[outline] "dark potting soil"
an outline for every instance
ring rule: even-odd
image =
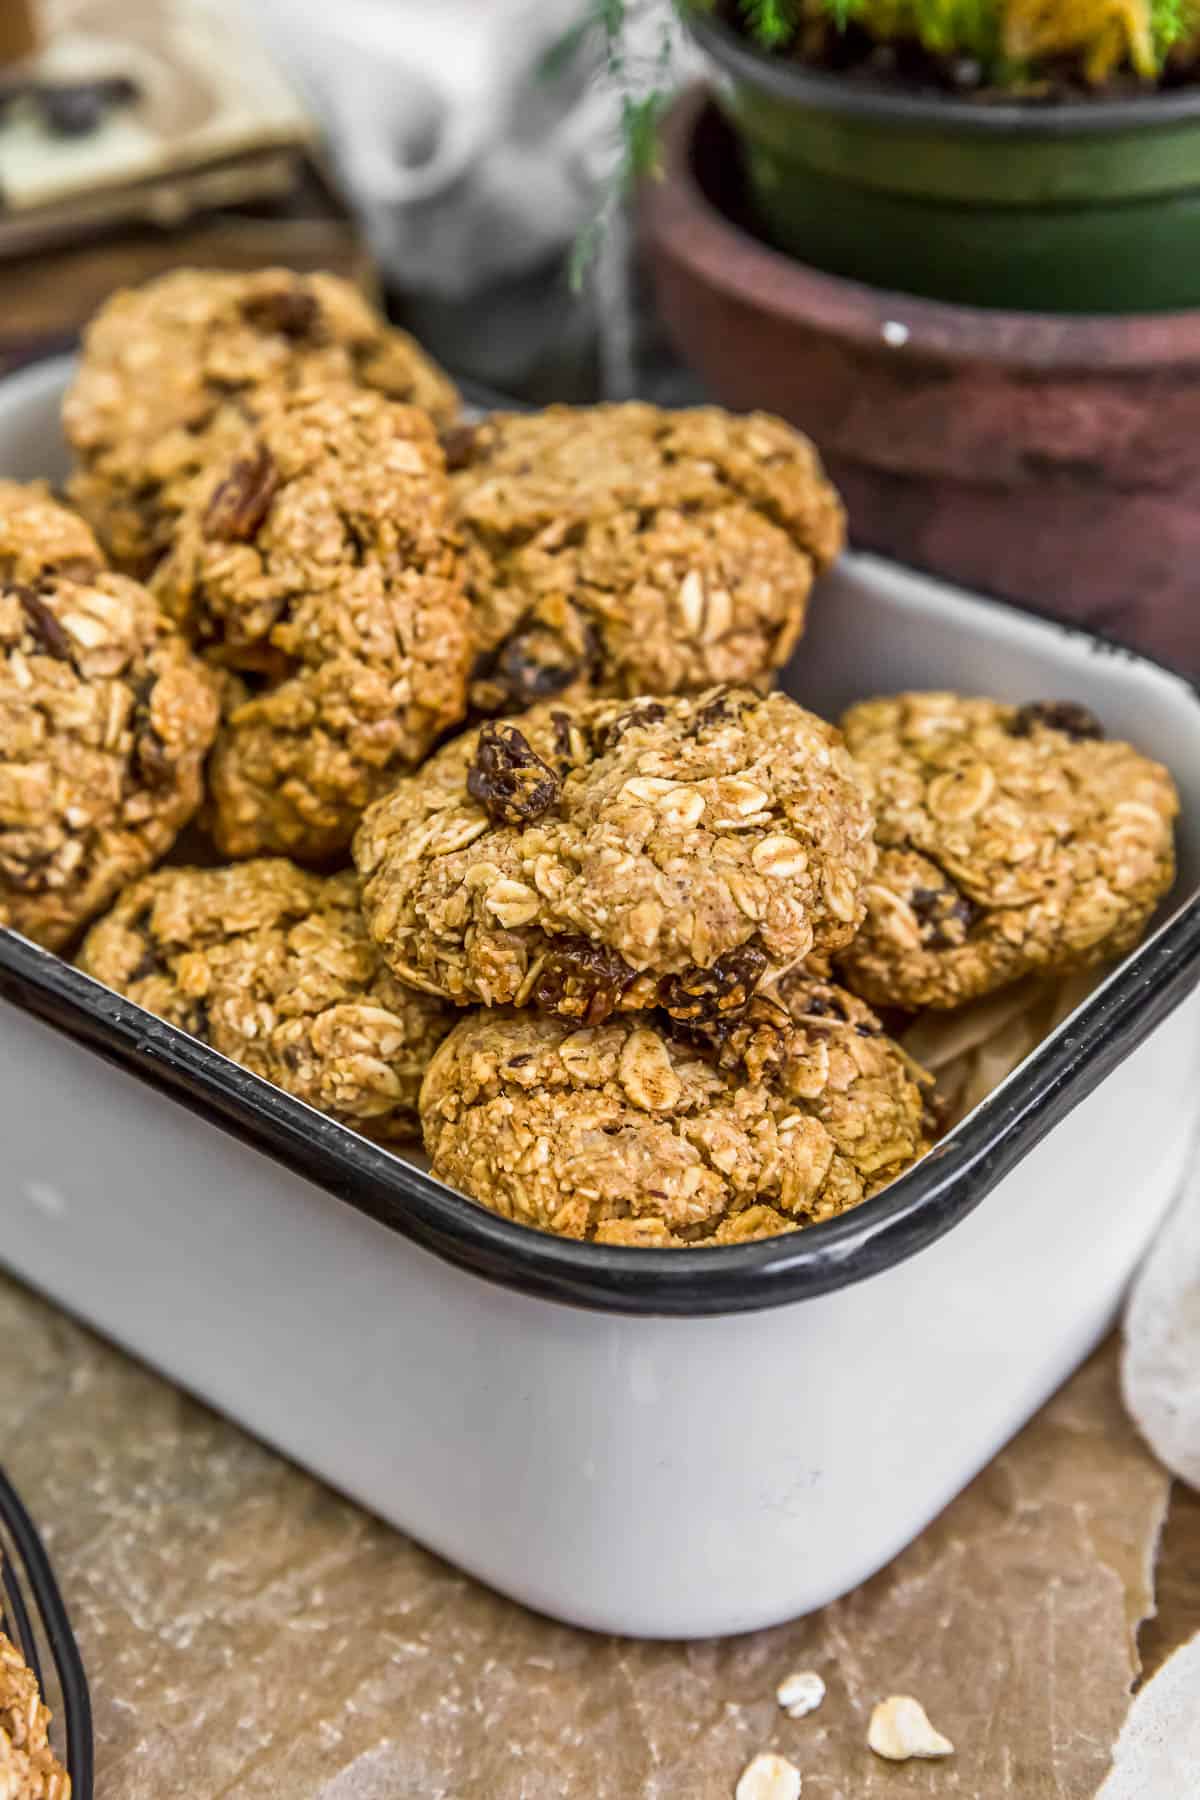
[[[803,32],[792,45],[774,53],[778,59],[835,75],[883,93],[928,96],[942,94],[986,104],[1085,105],[1098,99],[1143,98],[1151,91],[1168,92],[1200,85],[1200,67],[1167,68],[1154,87],[1131,73],[1121,74],[1099,88],[1086,85],[1069,58],[1043,67],[1036,80],[1002,87],[985,83],[983,66],[976,58],[961,54],[938,55],[914,40],[876,41],[860,26],[851,22],[843,31],[821,25]],[[717,0],[716,15],[739,36],[753,42],[746,30],[737,0]]]

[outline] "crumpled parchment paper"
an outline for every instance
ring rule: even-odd
[[[344,1501],[15,1285],[0,1280],[0,1417],[6,1424],[3,1457],[49,1540],[91,1675],[98,1742],[98,1800],[592,1800],[730,1800],[738,1772],[757,1750],[778,1749],[803,1770],[805,1800],[1093,1800],[1128,1708],[1138,1623],[1151,1607],[1152,1565],[1169,1485],[1121,1409],[1113,1345],[1092,1360],[907,1553],[856,1593],[807,1619],[738,1640],[682,1645],[615,1642],[557,1626],[495,1596]],[[867,1719],[877,1698],[910,1691],[958,1748],[947,1762],[884,1766],[865,1747]],[[777,1708],[773,1688],[793,1668],[819,1669],[830,1691],[818,1712],[794,1722]]]

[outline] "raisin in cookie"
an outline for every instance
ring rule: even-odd
[[[141,585],[86,561],[86,528],[42,496],[7,487],[0,495],[0,920],[50,948],[61,947],[121,889],[164,855],[201,801],[203,760],[216,732],[218,708],[214,682]],[[36,518],[37,530],[22,549],[18,524]]]
[[[943,693],[917,693],[866,702],[851,709],[842,722],[847,744],[870,787],[876,810],[880,862],[867,894],[867,923],[839,961],[846,983],[875,1003],[911,1009],[953,1007],[1034,971],[1061,972],[1118,957],[1133,945],[1174,876],[1173,823],[1179,801],[1168,771],[1122,742],[1105,740],[1101,726],[1083,707],[1063,702],[1015,706]]]
[[[70,492],[119,566],[144,576],[167,547],[190,481],[241,425],[262,391],[349,380],[424,409],[445,426],[457,416],[459,401],[451,383],[406,335],[387,326],[354,287],[335,276],[270,269],[248,274],[184,269],[112,296],[87,329],[80,371],[63,405],[64,428],[80,462]]]
[[[742,1008],[761,981],[817,950],[845,946],[863,917],[862,891],[874,865],[871,816],[864,793],[835,730],[782,695],[719,688],[701,696],[540,707],[514,723],[489,723],[446,746],[367,814],[355,843],[369,930],[399,977],[459,1003],[535,1005],[595,1024],[612,1011],[663,1005],[677,1018],[702,1019]]]
[[[195,485],[171,552],[155,573],[153,590],[166,610],[210,660],[246,678],[229,684],[224,721],[209,779],[214,834],[224,854],[239,857],[272,850],[313,861],[344,852],[365,806],[425,754],[437,735],[464,715],[471,646],[457,542],[450,527],[443,457],[427,415],[365,391],[342,388],[292,396],[271,407]]]
[[[70,1800],[70,1779],[51,1749],[48,1736],[51,1715],[42,1698],[37,1679],[15,1644],[0,1630],[0,1793],[12,1800]]]
[[[450,1009],[395,982],[382,963],[363,928],[354,874],[317,877],[282,859],[262,859],[219,869],[175,868],[162,870],[130,886],[110,913],[89,931],[79,962],[86,972],[309,1104],[381,1141],[415,1137],[417,1093],[431,1055],[453,1021]]]
[[[836,556],[843,539],[843,511],[809,442],[778,420],[758,413],[742,419],[712,408],[670,413],[642,403],[491,417],[476,430],[457,433],[451,447],[452,489],[467,552],[467,580],[480,648],[471,700],[481,713],[512,712],[584,685],[609,696],[698,691],[716,682],[755,682],[786,662],[802,630],[813,576]]]
[[[739,1025],[714,1033],[679,1027],[660,1015],[626,1016],[592,1028],[528,1011],[477,1011],[454,1029],[431,1064],[420,1099],[424,1136],[434,1175],[507,1217],[568,1236],[615,1244],[654,1246],[731,1243],[774,1234],[838,1215],[883,1187],[929,1147],[921,1073],[887,1037],[869,1008],[831,985],[800,975],[784,978],[773,997],[758,996]]]

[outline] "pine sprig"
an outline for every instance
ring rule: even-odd
[[[765,49],[777,49],[788,43],[794,35],[799,23],[799,7],[795,0],[740,0],[740,9],[749,33]],[[845,0],[835,0],[835,3],[845,4]]]
[[[623,174],[626,187],[643,174],[655,172],[658,161],[658,129],[665,96],[661,90],[656,89],[639,97],[626,94],[622,101],[622,132],[625,151]]]

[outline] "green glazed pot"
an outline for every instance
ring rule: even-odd
[[[1200,90],[1060,104],[988,104],[935,95],[889,94],[758,51],[717,21],[686,5],[691,32],[717,68],[717,98],[742,144],[749,199],[764,237],[809,265],[879,287],[956,303],[1036,311],[1114,313],[1172,310],[1200,305]]]

